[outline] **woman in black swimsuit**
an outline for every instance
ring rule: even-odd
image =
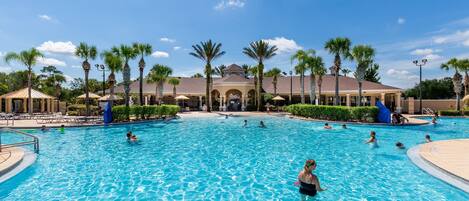
[[[301,195],[301,201],[306,200],[307,196],[312,197],[316,195],[318,191],[323,191],[326,189],[322,189],[320,185],[318,177],[314,174],[312,173],[316,168],[316,162],[313,160],[308,160],[305,162],[304,169],[299,173],[298,177],[299,187],[299,191]]]

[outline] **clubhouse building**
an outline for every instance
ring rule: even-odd
[[[217,111],[244,111],[254,109],[255,97],[255,80],[245,75],[244,69],[234,63],[225,69],[224,77],[214,77],[211,89],[211,99],[212,110]],[[401,97],[402,89],[378,83],[362,81],[362,98],[364,105],[375,105],[376,101],[380,101],[386,105],[392,111],[401,109]],[[277,80],[277,85],[276,94],[274,94],[274,86],[272,77],[264,77],[262,87],[264,92],[283,97],[286,101],[278,101],[279,105],[301,102],[300,76],[280,76]],[[207,106],[205,94],[206,86],[206,78],[177,77],[180,79],[180,84],[176,86],[176,96],[182,95],[187,96],[189,100],[184,101],[185,106],[193,110],[201,110]],[[358,89],[358,83],[355,78],[342,76],[339,76],[339,90],[341,106],[353,106],[357,105]],[[329,74],[322,77],[321,96],[319,100],[321,105],[333,105],[333,101],[335,90],[335,76]],[[143,88],[144,100],[145,104],[150,105],[156,103],[156,83],[148,83],[144,80]],[[173,90],[173,86],[166,82],[163,86],[163,103],[170,103],[174,104],[176,102]],[[138,79],[131,84],[131,94],[133,103],[138,103],[139,85]],[[304,88],[305,103],[310,103],[310,82],[309,75],[304,78]],[[115,88],[115,92],[120,94],[124,92],[122,84]],[[319,89],[316,83],[316,97],[319,93]]]

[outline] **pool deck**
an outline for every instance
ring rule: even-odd
[[[444,181],[469,193],[469,155],[467,154],[469,149],[469,139],[458,139],[454,140],[450,140],[436,141],[429,143],[419,145],[408,150],[408,157],[419,167],[428,173]]]

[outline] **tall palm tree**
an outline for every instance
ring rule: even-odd
[[[460,68],[462,72],[463,70],[465,74],[464,79],[465,96],[469,95],[469,73],[468,75],[469,67],[469,59],[462,59],[460,62]]]
[[[274,96],[278,95],[277,94],[277,90],[278,76],[279,78],[282,74],[282,71],[278,68],[275,67],[271,69],[265,73],[265,76],[268,77],[272,77],[272,82],[274,89]]]
[[[297,64],[294,69],[296,74],[300,74],[300,89],[301,103],[303,104],[305,103],[304,88],[305,90],[304,81],[305,73],[308,68],[309,68],[307,60],[311,59],[310,58],[315,56],[315,51],[311,49],[309,50],[299,50],[290,58],[292,64],[294,60],[297,60]],[[311,96],[310,99],[312,98]]]
[[[308,66],[308,70],[310,70],[310,103],[313,104],[318,103],[316,95],[316,76],[321,75],[322,71],[325,70],[324,63],[321,57],[317,56],[313,56],[315,57],[311,57],[307,60]]]
[[[88,79],[90,68],[91,70],[91,66],[88,61],[89,59],[93,60],[96,58],[97,54],[97,48],[94,46],[90,46],[87,44],[83,42],[81,42],[75,51],[75,55],[85,60],[82,63],[82,67],[85,73],[85,96],[86,112],[86,116],[90,116],[90,107]]]
[[[264,40],[260,40],[255,42],[251,42],[249,47],[247,47],[243,48],[243,53],[249,57],[257,61],[258,63],[257,76],[258,74],[257,95],[257,111],[260,111],[262,103],[262,87],[263,77],[264,61],[271,58],[276,55],[276,51],[279,49],[274,45],[269,45],[268,42],[262,41]]]
[[[168,83],[172,85],[173,87],[173,97],[176,97],[176,86],[180,84],[180,79],[173,77],[174,78],[170,78],[168,81]]]
[[[220,43],[213,42],[209,40],[205,42],[200,42],[200,44],[193,45],[194,52],[191,52],[190,55],[200,59],[206,63],[205,65],[206,83],[206,96],[207,112],[211,112],[211,106],[212,108],[211,101],[210,93],[211,77],[211,70],[212,72],[211,62],[225,54],[225,51],[222,51],[221,48],[222,44]]]
[[[28,70],[28,112],[31,116],[33,112],[33,103],[31,95],[32,83],[31,79],[32,77],[32,69],[36,64],[38,59],[43,57],[43,54],[36,49],[34,48],[29,49],[31,50],[26,50],[19,52],[21,53],[10,52],[5,55],[4,60],[7,64],[14,60],[26,66]]]
[[[255,66],[253,66],[249,67],[248,72],[253,76],[254,86],[254,87],[257,91],[258,81],[258,69],[257,65]],[[254,102],[257,108],[257,97],[258,95],[256,90],[256,93],[254,95],[254,100],[255,100]]]
[[[196,73],[190,77],[194,78],[201,78],[204,76],[200,73]]]
[[[151,54],[152,52],[152,47],[150,44],[146,43],[133,43],[133,48],[134,48],[136,53],[141,56],[140,60],[138,66],[139,64],[139,93],[140,105],[144,105],[143,94],[143,73],[145,66],[144,56],[147,56]]]
[[[443,69],[447,71],[451,69],[452,69],[456,72],[455,73],[453,77],[453,84],[454,92],[456,93],[457,103],[457,111],[460,111],[460,101],[461,97],[460,96],[462,88],[461,89],[462,81],[462,76],[459,72],[459,71],[461,68],[461,61],[455,58],[453,58],[448,61],[448,62],[441,65],[441,69]]]
[[[357,64],[356,70],[354,74],[354,75],[358,83],[358,98],[357,102],[358,106],[362,106],[362,83],[365,78],[366,71],[370,68],[373,63],[374,56],[375,52],[373,48],[371,46],[367,45],[358,45],[352,48],[352,55],[353,61],[354,59]]]
[[[163,98],[164,82],[165,84],[167,78],[172,74],[172,70],[170,67],[163,65],[159,64],[155,64],[150,71],[148,75],[147,82],[152,83],[156,83],[156,91],[155,95],[157,100],[160,105],[161,103],[161,99]]]
[[[335,77],[335,98],[334,105],[340,105],[339,88],[339,79],[338,77],[342,59],[349,59],[351,58],[350,49],[351,45],[351,41],[347,38],[337,37],[326,42],[325,47],[325,49],[329,51],[329,53],[334,55],[334,63],[333,70]]]
[[[326,74],[327,70],[324,66],[323,68],[317,68],[315,72],[315,73],[318,78],[317,85],[318,83],[318,104],[321,104],[321,98],[322,86],[323,76]]]
[[[104,62],[109,70],[110,70],[110,73],[108,77],[108,81],[110,94],[110,98],[109,103],[111,107],[112,108],[114,100],[112,99],[114,96],[114,90],[116,82],[115,73],[122,71],[123,63],[122,58],[114,54],[110,51],[104,51],[101,55],[102,58],[104,58]]]
[[[130,69],[129,62],[131,59],[135,59],[138,55],[134,48],[130,46],[122,44],[120,46],[116,47],[112,47],[111,51],[116,55],[120,57],[124,63],[123,70],[122,68],[123,76],[124,93],[125,99],[124,97],[126,107],[129,107],[130,95],[130,86],[131,82],[130,77]]]
[[[346,78],[348,74],[352,72],[351,70],[346,68],[342,68],[341,71],[342,75],[343,74]]]

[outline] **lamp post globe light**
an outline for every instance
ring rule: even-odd
[[[103,75],[102,88],[102,94],[103,92],[102,96],[105,96],[105,75],[106,69],[104,65],[102,64],[95,64],[95,68],[96,67],[98,71],[102,71],[103,72],[102,77]]]
[[[429,61],[426,59],[423,59],[419,60],[414,60],[413,63],[417,66],[419,66],[419,110],[421,114],[423,114],[422,107],[422,84],[421,86],[422,78],[422,66],[423,66]]]

